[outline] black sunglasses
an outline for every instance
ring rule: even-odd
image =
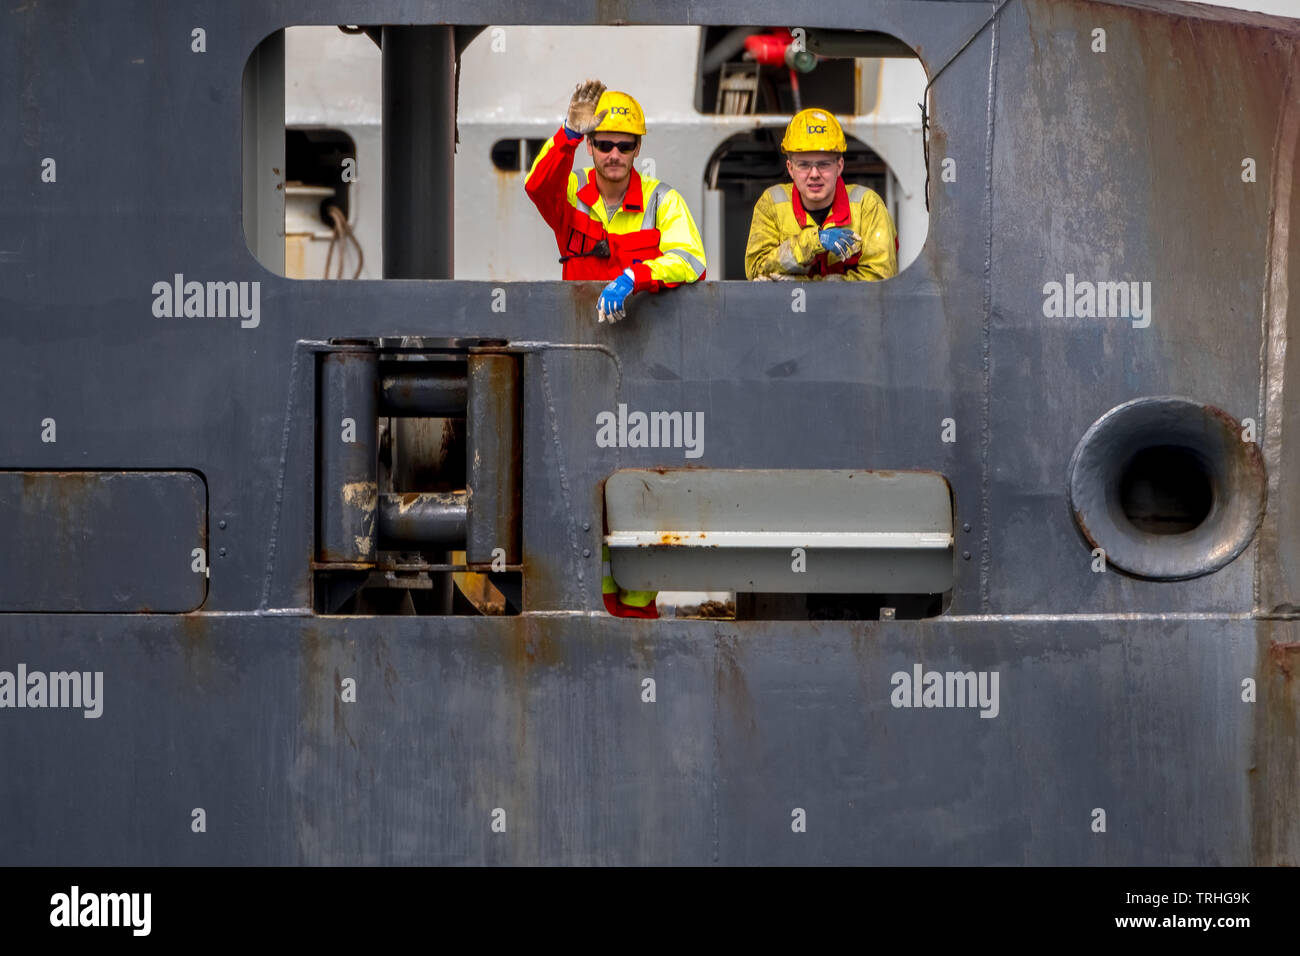
[[[616,150],[625,155],[629,154],[635,150],[639,144],[639,138],[630,142],[624,141],[615,141],[592,138],[591,141],[595,149],[603,153],[608,153]]]

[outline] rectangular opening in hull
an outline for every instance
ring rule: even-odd
[[[733,592],[737,617],[750,619],[926,617],[940,613],[953,586],[953,514],[951,488],[941,474],[918,471],[631,469],[612,474],[604,489],[610,577],[625,592]]]

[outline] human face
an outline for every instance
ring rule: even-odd
[[[612,132],[599,132],[588,138],[587,145],[588,153],[594,158],[594,167],[600,177],[610,183],[621,183],[627,181],[634,160],[639,153],[640,147],[639,138],[631,134]],[[603,152],[594,146],[593,139],[603,142],[615,142],[626,145],[628,151],[621,149]]]
[[[844,163],[842,154],[831,152],[800,152],[790,154],[786,162],[788,171],[805,207],[809,209],[820,209],[830,205],[834,198],[836,183],[843,171]]]

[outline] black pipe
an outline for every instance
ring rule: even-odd
[[[385,416],[398,416],[444,418],[464,418],[467,406],[467,365],[463,362],[433,361],[384,362],[380,364],[381,393],[381,414]]]
[[[419,550],[458,550],[463,547],[466,535],[468,495],[464,492],[436,493],[383,494],[379,500],[379,525],[380,537],[385,549],[391,549],[395,546],[413,547]]]
[[[469,383],[467,419],[467,481],[471,496],[466,548],[468,564],[490,563],[501,551],[507,564],[519,563],[521,447],[519,417],[519,365],[514,356],[499,354],[471,354],[468,360]]]
[[[384,278],[449,279],[453,277],[455,101],[455,49],[453,26],[385,26],[382,35],[383,269]]]
[[[372,352],[338,352],[324,355],[320,371],[320,399],[318,428],[319,498],[318,560],[329,562],[370,563],[376,558],[375,534],[377,485],[377,355]]]

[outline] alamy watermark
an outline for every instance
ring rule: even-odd
[[[69,893],[56,893],[51,898],[50,925],[56,927],[131,927],[134,936],[148,936],[151,930],[151,893],[82,893],[77,885],[72,885]]]
[[[151,313],[158,318],[198,317],[203,318],[241,318],[241,328],[256,328],[260,323],[260,281],[209,281],[205,283],[197,281],[185,281],[182,273],[176,273],[171,283],[161,280],[153,284],[152,292],[155,297]]]
[[[924,671],[921,663],[915,663],[910,674],[902,670],[891,675],[891,684],[894,688],[890,697],[891,705],[896,708],[951,708],[980,707],[980,718],[996,718],[999,712],[999,671],[984,671],[950,672]]]
[[[628,412],[627,404],[619,403],[617,413],[610,411],[599,412],[596,417],[596,445],[601,448],[683,448],[685,458],[700,458],[703,452],[704,413],[672,411]]]
[[[1044,302],[1042,308],[1043,316],[1050,318],[1131,318],[1134,329],[1150,326],[1152,307],[1151,281],[1131,281],[1105,282],[1077,281],[1073,273],[1067,273],[1064,283],[1049,281],[1043,286]]]
[[[28,671],[26,663],[18,663],[16,672],[0,671],[0,708],[83,708],[83,717],[89,719],[100,718],[103,708],[103,672],[54,672]]]

